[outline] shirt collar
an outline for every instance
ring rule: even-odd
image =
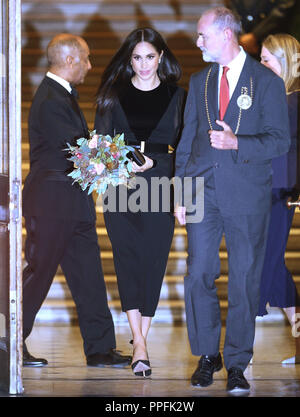
[[[69,82],[57,75],[52,73],[53,72],[48,71],[46,74],[46,76],[54,80],[64,87],[70,94],[72,90],[72,88]]]
[[[229,67],[231,69],[237,69],[235,70],[242,69],[242,68],[246,59],[246,54],[243,48],[240,45],[240,51],[238,55],[230,62],[225,66]],[[220,68],[223,68],[223,65],[220,65]]]

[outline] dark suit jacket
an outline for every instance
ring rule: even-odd
[[[205,102],[205,86],[209,69],[212,68],[207,87],[207,95],[208,107],[213,129],[222,130],[214,121],[219,118],[218,113],[218,64],[213,64],[191,77],[185,113],[184,129],[176,153],[176,167],[175,176],[182,177],[204,177],[204,181],[214,174],[217,199],[221,212],[226,215],[243,214],[255,214],[271,209],[271,194],[272,176],[271,159],[287,152],[290,145],[288,111],[284,84],[281,78],[247,55],[244,66],[226,112],[224,120],[231,128],[235,132],[238,120],[239,110],[236,99],[240,96],[242,87],[247,87],[250,95],[250,77],[253,81],[253,105],[247,110],[242,110],[240,125],[237,135],[238,141],[238,150],[218,150],[210,146],[210,139],[208,134],[209,126]]]
[[[73,163],[67,160],[66,143],[76,144],[76,139],[87,135],[88,131],[86,123],[77,103],[68,91],[58,83],[46,76],[37,90],[32,103],[29,116],[30,166],[30,171],[25,181],[23,193],[23,216],[39,216],[57,218],[65,218],[86,221],[95,220],[95,211],[93,199],[80,189],[78,185],[72,185],[72,179],[66,175],[73,169]]]

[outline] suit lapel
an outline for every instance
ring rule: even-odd
[[[62,95],[74,111],[77,121],[79,118],[79,121],[85,134],[85,136],[88,135],[88,127],[86,121],[82,112],[74,96],[73,96],[61,85],[56,81],[46,76],[44,79],[49,85]]]
[[[88,133],[88,127],[84,116],[80,108],[76,98],[70,94],[70,98],[72,107],[73,109],[79,117],[82,125],[83,130],[84,130],[86,136]]]
[[[239,114],[239,107],[237,104],[237,100],[240,95],[242,91],[242,87],[246,87],[248,90],[248,95],[250,95],[250,87],[251,65],[251,61],[247,55],[244,65],[237,84],[231,98],[226,112],[224,117],[224,121],[231,126],[232,129],[234,130],[236,126],[231,123],[236,124]]]
[[[207,102],[210,118],[212,125],[216,130],[220,129],[218,125],[214,121],[219,119],[218,100],[218,80],[219,68],[218,64],[214,64],[211,68],[211,71],[207,85]]]

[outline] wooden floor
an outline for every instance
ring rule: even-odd
[[[195,388],[190,385],[190,377],[196,367],[198,358],[191,355],[185,326],[175,327],[164,325],[153,325],[149,335],[148,349],[153,371],[152,379],[141,380],[133,376],[130,369],[104,369],[87,367],[82,348],[82,342],[78,326],[36,326],[27,342],[31,354],[48,358],[49,366],[41,368],[24,368],[23,373],[24,397],[127,397],[162,397],[224,397],[228,396],[226,389],[227,372],[223,370],[215,374],[214,383],[208,388]],[[300,365],[281,365],[281,360],[294,354],[294,340],[291,335],[289,326],[282,322],[274,324],[257,323],[257,328],[254,352],[253,364],[248,366],[245,375],[251,385],[250,397],[300,397]],[[125,353],[130,353],[130,333],[126,325],[116,327],[117,347]],[[112,398],[107,402],[108,406],[112,404]],[[224,328],[222,337],[221,346],[224,339]]]

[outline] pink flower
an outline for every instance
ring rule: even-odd
[[[101,174],[105,168],[105,165],[101,162],[102,163],[97,164],[99,163],[95,163],[94,166],[95,170],[97,174],[97,175],[101,175]]]
[[[95,148],[97,147],[98,143],[98,141],[99,135],[93,135],[92,139],[89,141],[88,145],[90,149]]]
[[[82,154],[78,152],[75,154],[78,159],[81,159],[82,158]]]

